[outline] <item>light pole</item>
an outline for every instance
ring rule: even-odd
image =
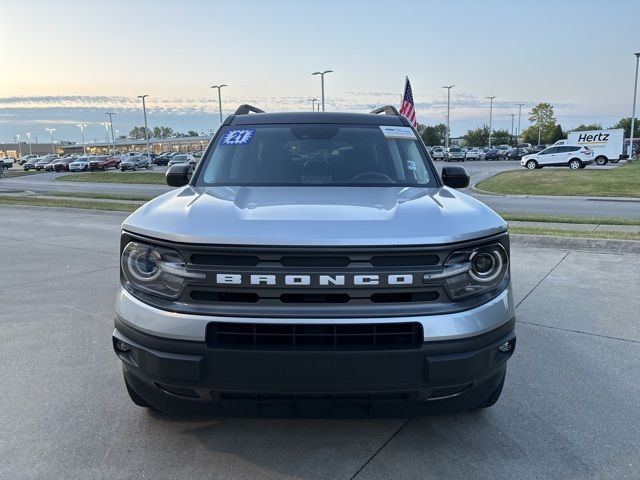
[[[111,130],[111,134],[113,143],[113,153],[111,154],[115,155],[116,153],[116,145],[114,131],[113,126],[112,115],[113,115],[117,114],[114,112],[105,112],[105,114],[109,116],[109,125]]]
[[[316,97],[315,99],[314,97],[312,100],[311,98],[312,106],[312,111],[316,111],[315,104],[317,101]]]
[[[321,72],[319,71],[312,73],[312,75],[320,75],[321,79],[321,99],[322,111],[325,111],[325,103],[324,82],[324,78],[325,74],[331,73],[334,71],[330,70],[326,70]]]
[[[110,148],[109,131],[109,122],[101,122],[100,124],[104,126],[105,126],[105,137],[108,150]]]
[[[629,145],[628,154],[629,160],[631,160],[633,151],[634,130],[635,126],[635,112],[637,91],[638,77],[638,66],[640,59],[640,52],[635,53],[636,59],[636,64],[634,86],[634,91],[632,113],[631,122],[630,141]]]
[[[522,107],[525,105],[522,103],[518,104],[517,105],[519,109],[518,117],[517,136],[517,140],[516,142],[517,144],[516,149],[518,155],[519,153],[519,148],[518,146],[520,142],[521,124],[521,115]]]
[[[22,154],[20,140],[20,134],[16,134],[17,143],[18,147],[18,154],[19,158],[22,157]]]
[[[514,127],[514,122],[515,114],[510,114],[511,118],[511,140],[513,143]]]
[[[29,154],[32,155],[32,149],[31,136],[31,132],[27,132],[26,134],[28,138],[29,142]]]
[[[78,126],[81,130],[82,140],[83,151],[83,155],[86,155],[86,150],[84,132],[84,128],[88,126],[85,124],[77,124],[77,128]]]
[[[142,99],[143,111],[144,118],[145,136],[147,152],[148,159],[151,159],[150,152],[148,133],[147,120],[146,109],[145,98],[149,96],[150,95],[144,94],[146,95],[141,95],[137,97]]]
[[[449,146],[450,130],[450,92],[451,88],[455,87],[455,85],[451,85],[447,86],[442,86],[442,88],[447,89],[447,114],[446,129],[445,146],[446,150]]]
[[[489,96],[484,98],[490,99],[490,114],[489,133],[489,139],[488,144],[489,148],[491,147],[492,133],[492,107],[493,99],[497,98],[495,96]]]
[[[53,128],[45,128],[45,130],[49,132],[51,136],[51,139],[52,153],[55,154],[54,140],[53,133],[57,129]]]
[[[222,112],[221,93],[221,89],[224,87],[229,86],[225,84],[219,84],[221,85],[215,85],[210,87],[212,88],[216,88],[218,91],[219,111],[219,116],[221,125],[223,120],[222,116]]]

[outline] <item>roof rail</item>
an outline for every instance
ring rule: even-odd
[[[251,105],[245,104],[239,106],[236,110],[234,114],[237,115],[243,115],[251,113],[249,112],[260,113],[265,113],[264,111],[258,108]]]
[[[374,114],[378,114],[383,113],[387,115],[399,116],[401,115],[395,107],[390,105],[388,105],[375,109],[369,113]]]

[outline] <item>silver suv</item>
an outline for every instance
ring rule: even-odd
[[[142,206],[122,223],[120,287],[115,309],[114,351],[121,360],[127,389],[135,404],[165,412],[247,413],[310,414],[329,411],[330,415],[402,411],[411,414],[459,411],[492,406],[497,400],[504,384],[507,362],[515,349],[515,316],[510,279],[510,259],[507,223],[484,204],[456,190],[467,186],[470,178],[462,166],[445,166],[439,176],[414,128],[391,106],[366,114],[332,113],[266,113],[245,104],[228,117],[211,141],[197,169],[186,163],[174,165],[166,173],[167,184],[178,188]]]

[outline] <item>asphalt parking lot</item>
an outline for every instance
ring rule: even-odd
[[[85,478],[384,479],[446,478],[465,479],[517,478],[522,479],[638,479],[640,468],[640,326],[639,322],[640,257],[566,249],[524,248],[514,244],[512,274],[517,303],[518,347],[511,363],[503,396],[495,407],[485,411],[438,417],[349,420],[214,418],[183,419],[158,416],[132,405],[125,391],[119,363],[111,349],[112,311],[118,280],[118,230],[124,215],[116,213],[0,206],[2,296],[0,348],[0,425],[0,478]]]

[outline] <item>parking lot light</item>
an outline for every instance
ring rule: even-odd
[[[83,155],[86,155],[86,150],[84,132],[84,128],[88,126],[85,124],[77,124],[77,128],[78,126],[81,130],[82,140],[83,151]]]
[[[312,75],[320,75],[321,79],[321,102],[322,110],[324,113],[325,109],[325,103],[324,82],[324,78],[325,74],[332,73],[334,72],[331,70],[326,70],[321,72],[319,71],[312,73]]]
[[[32,149],[31,136],[31,132],[27,132],[26,134],[28,138],[29,142],[29,154],[32,155]]]
[[[105,112],[105,114],[109,116],[109,124],[111,131],[112,140],[113,144],[113,153],[111,154],[115,155],[116,153],[116,145],[114,131],[113,126],[112,115],[113,115],[117,114],[114,112]]]
[[[220,123],[221,125],[223,121],[222,113],[221,92],[222,88],[228,86],[229,85],[223,84],[219,84],[221,85],[215,85],[210,87],[218,90],[219,111],[219,115]]]
[[[449,148],[450,128],[450,90],[456,86],[454,85],[451,85],[447,86],[442,86],[442,88],[447,89],[447,106],[446,127],[445,148]]]
[[[640,60],[640,52],[634,54],[636,57],[636,64],[634,84],[634,88],[633,103],[631,121],[630,139],[628,151],[628,157],[630,161],[632,159],[634,135],[635,121],[636,95],[637,97],[638,72],[638,67]]]
[[[146,95],[139,95],[138,98],[142,99],[143,113],[144,118],[145,136],[146,143],[147,153],[148,158],[151,159],[150,152],[149,141],[148,132],[148,128],[146,110],[145,98],[149,96],[150,95],[144,94]]]
[[[45,130],[49,132],[51,136],[51,141],[52,153],[55,154],[54,140],[53,133],[57,129],[53,128],[45,128]]]
[[[497,98],[495,96],[489,96],[484,98],[490,99],[490,104],[489,133],[488,146],[491,147],[492,137],[492,107],[493,99]]]

